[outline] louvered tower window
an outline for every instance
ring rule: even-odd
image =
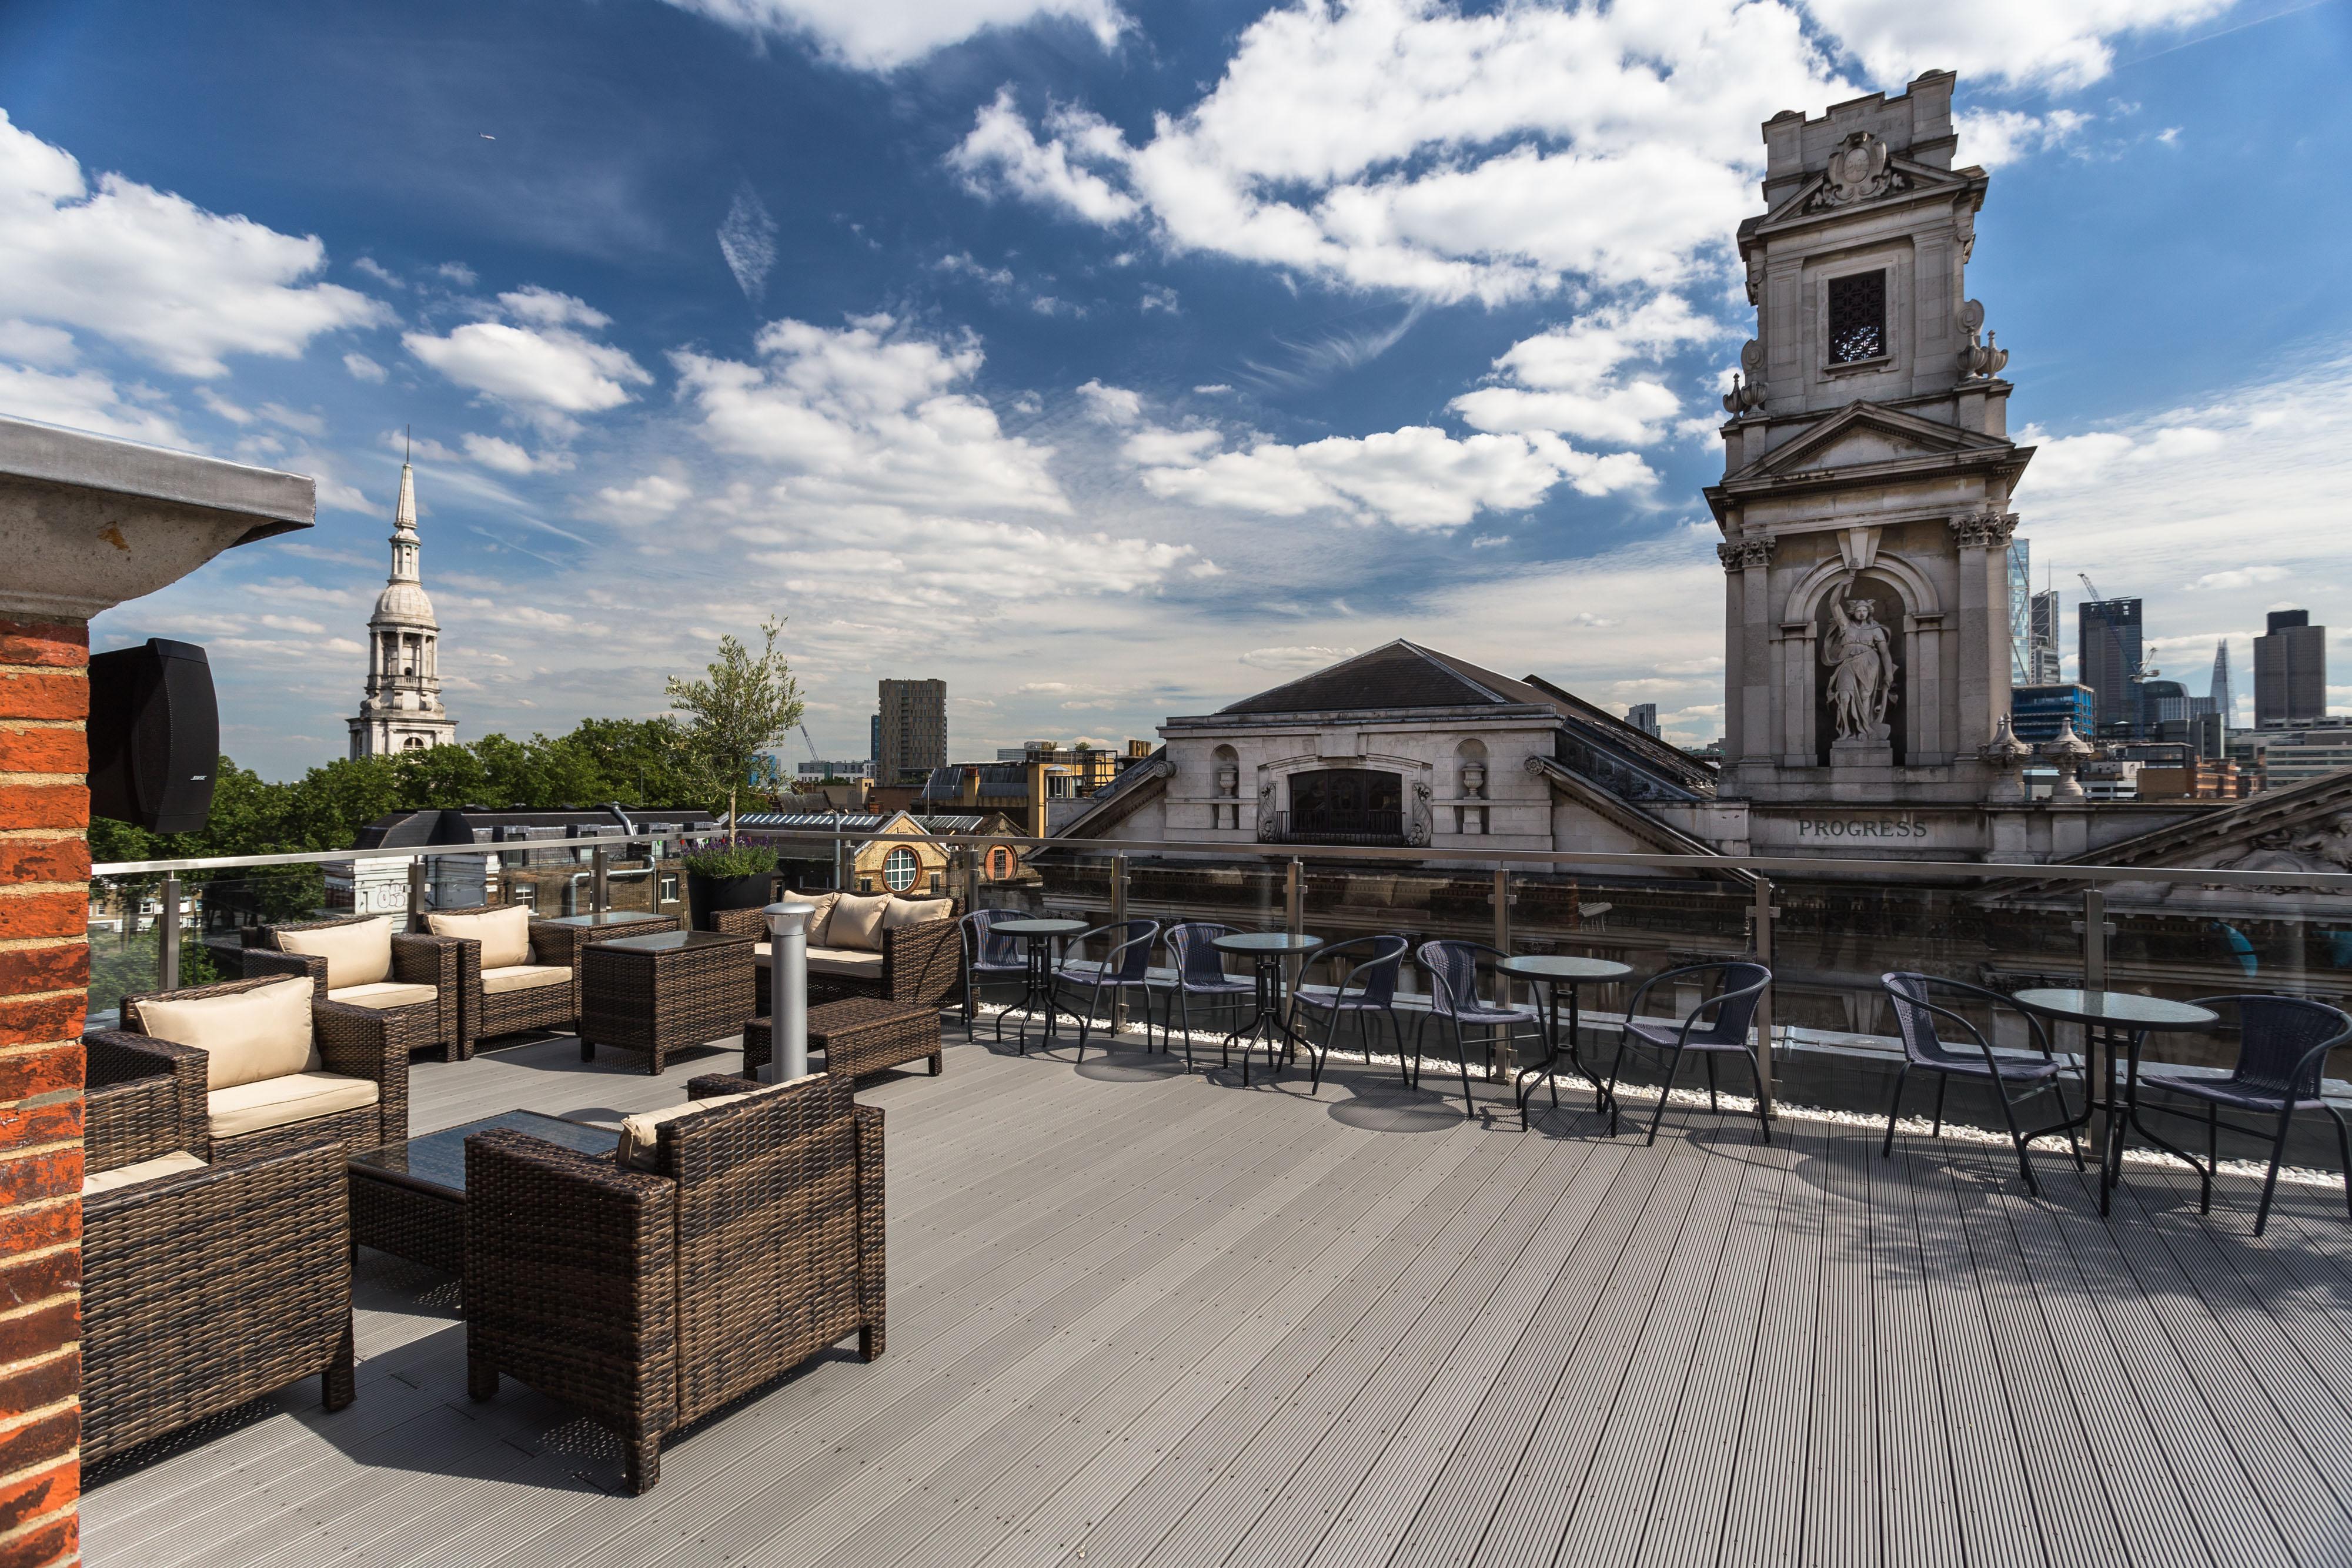
[[[1834,364],[1856,363],[1885,356],[1885,273],[1882,270],[1832,278],[1828,286],[1830,361]]]

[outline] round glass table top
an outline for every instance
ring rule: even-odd
[[[1322,938],[1309,935],[1294,935],[1285,932],[1232,934],[1213,938],[1211,946],[1217,950],[1230,953],[1255,955],[1304,953],[1325,945]]]
[[[2207,1028],[2219,1020],[2216,1012],[2193,1004],[2134,994],[2067,988],[2039,988],[2018,991],[2011,998],[2020,1006],[2049,1017],[2095,1024],[2116,1024],[2152,1030],[2184,1030]]]
[[[1085,921],[1063,918],[1024,918],[993,924],[989,929],[991,935],[1003,935],[1026,937],[1040,937],[1075,935],[1088,929]]]
[[[1525,977],[1565,981],[1603,981],[1624,977],[1632,973],[1631,966],[1615,961],[1567,955],[1516,955],[1496,962],[1496,968]]]

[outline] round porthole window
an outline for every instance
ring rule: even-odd
[[[883,862],[882,873],[886,886],[894,893],[905,892],[916,883],[919,870],[918,857],[912,850],[902,846],[890,850]]]

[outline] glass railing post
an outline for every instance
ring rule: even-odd
[[[1492,874],[1493,946],[1506,956],[1511,952],[1509,871],[1506,865],[1498,862]],[[1506,1059],[1510,1050],[1511,1030],[1506,1026],[1490,1029],[1488,1074],[1489,1080],[1509,1073],[1516,1066],[1516,1062]],[[1496,976],[1497,1001],[1507,1006],[1512,998],[1509,975],[1498,971]]]
[[[609,907],[608,860],[606,849],[600,845],[591,851],[591,914],[594,923],[602,925],[604,914]]]
[[[176,874],[167,873],[161,879],[159,919],[157,925],[158,951],[157,972],[159,991],[169,992],[179,988],[180,957],[180,880]]]
[[[2106,937],[2108,931],[2105,913],[2104,889],[2095,885],[2085,889],[2083,896],[2084,916],[2082,923],[2084,989],[2095,991],[2105,989],[2106,981]]]
[[[1774,1115],[1774,1074],[1773,1061],[1772,987],[1768,983],[1759,1000],[1754,1025],[1757,1034],[1757,1076],[1762,1113],[1768,1119]],[[1773,961],[1773,924],[1778,913],[1773,904],[1773,887],[1769,879],[1759,874],[1756,879],[1751,920],[1756,961],[1769,970]]]
[[[1304,870],[1302,859],[1292,857],[1286,863],[1285,882],[1285,930],[1294,937],[1303,934]],[[1285,959],[1286,988],[1293,996],[1304,975],[1306,967],[1303,958],[1295,956]]]
[[[1110,923],[1115,929],[1112,944],[1113,949],[1125,937],[1124,924],[1128,917],[1129,883],[1128,855],[1121,851],[1112,855],[1110,898]],[[1111,1027],[1114,1036],[1126,1023],[1125,988],[1113,988],[1111,1005]],[[1105,958],[1108,963],[1110,956],[1107,953]]]

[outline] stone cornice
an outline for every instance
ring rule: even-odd
[[[1948,519],[1948,526],[1958,548],[1992,549],[2006,547],[2021,522],[2016,513],[2003,513],[1987,509],[1977,513],[1956,516]]]

